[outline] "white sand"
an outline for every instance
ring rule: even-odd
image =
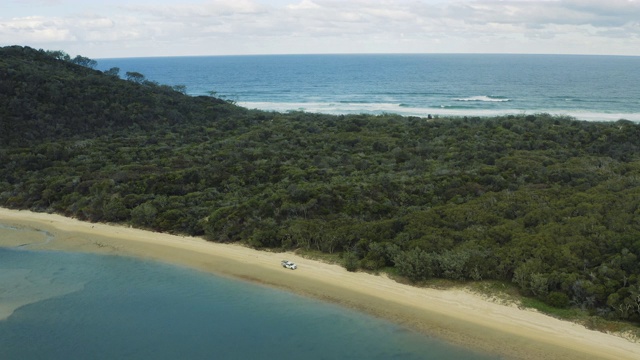
[[[1,236],[15,230],[0,229],[0,246],[12,247],[30,242],[27,248],[104,253],[137,256],[186,266],[226,276],[262,283],[324,300],[333,302],[391,320],[408,327],[468,347],[499,354],[516,359],[640,359],[640,345],[620,337],[590,330],[582,326],[550,317],[536,312],[498,304],[463,290],[441,290],[418,288],[398,283],[385,277],[360,272],[350,273],[340,266],[304,259],[292,253],[277,253],[258,251],[237,245],[212,243],[201,239],[163,234],[111,225],[86,223],[56,215],[0,209],[0,224],[26,229],[46,231],[53,235],[53,241],[46,242],[42,232],[24,232],[19,236]],[[279,264],[283,258],[299,263],[296,271],[283,269]],[[0,308],[6,307],[0,298]]]

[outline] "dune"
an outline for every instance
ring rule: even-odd
[[[348,272],[340,266],[303,258],[291,252],[284,253],[259,251],[235,244],[212,243],[198,238],[172,235],[113,225],[83,222],[57,215],[4,209],[0,208],[0,246],[44,250],[75,251],[140,257],[170,263],[237,279],[260,283],[344,306],[392,321],[411,329],[456,344],[513,359],[640,359],[640,344],[619,336],[590,330],[578,324],[560,320],[534,311],[497,303],[463,289],[451,289],[443,290],[415,287],[399,283],[382,275],[375,275],[362,272]],[[298,270],[284,269],[279,263],[283,258],[298,263]],[[0,296],[0,315],[6,316],[11,312]]]

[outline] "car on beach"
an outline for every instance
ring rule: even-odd
[[[281,264],[284,268],[287,268],[293,270],[297,269],[297,265],[294,263],[287,260],[283,260],[282,259]]]

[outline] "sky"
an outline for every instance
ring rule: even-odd
[[[63,50],[72,56],[79,55],[97,59],[123,57],[268,54],[377,53],[496,53],[640,55],[640,0],[315,0],[0,0],[0,46],[20,45],[49,50]]]

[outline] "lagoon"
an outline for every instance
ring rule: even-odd
[[[25,303],[6,319],[0,321],[0,358],[5,359],[219,359],[275,359],[279,358],[316,359],[494,359],[498,357],[473,352],[409,330],[395,324],[334,305],[260,285],[233,280],[182,267],[129,257],[66,252],[0,248],[0,304],[17,299]]]

